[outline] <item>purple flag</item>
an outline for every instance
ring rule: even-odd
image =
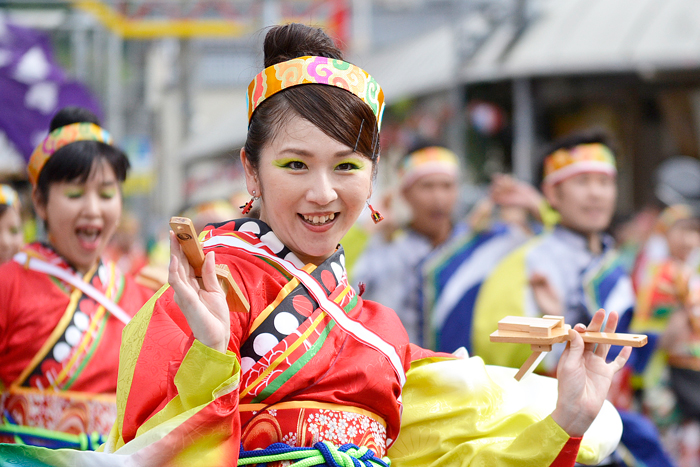
[[[45,136],[52,118],[60,108],[70,105],[85,107],[100,115],[99,105],[84,85],[68,79],[65,73],[55,60],[49,39],[45,34],[26,28],[6,23],[0,15],[0,129],[27,162],[33,150]]]

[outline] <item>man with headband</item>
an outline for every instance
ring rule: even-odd
[[[365,284],[363,298],[376,301],[395,310],[401,319],[408,333],[411,342],[420,343],[422,327],[418,293],[420,273],[419,267],[425,259],[452,238],[467,231],[466,224],[452,222],[458,195],[459,165],[457,156],[450,150],[437,146],[428,146],[409,153],[402,160],[399,167],[399,183],[400,193],[409,206],[411,219],[406,227],[396,232],[389,238],[380,234],[372,238],[367,248],[357,262],[353,271],[353,281]]]
[[[488,339],[501,318],[509,315],[524,316],[563,315],[568,324],[588,322],[596,310],[617,311],[620,317],[618,332],[626,332],[632,318],[635,298],[631,280],[620,260],[611,237],[605,233],[614,215],[617,194],[615,157],[604,135],[597,133],[579,133],[554,142],[544,159],[541,189],[548,202],[560,215],[559,223],[555,228],[536,237],[503,259],[481,288],[474,313],[473,336],[474,352],[488,364],[519,367],[531,353],[530,346],[522,344],[493,344]],[[640,415],[620,410],[624,427],[622,441],[633,454],[647,465],[672,465],[660,447],[657,433],[652,424]],[[561,349],[557,344],[544,360],[545,371],[554,372]]]
[[[587,322],[598,308],[620,312],[620,329],[626,329],[631,319],[634,299],[630,278],[619,263],[610,237],[604,233],[614,213],[617,194],[615,157],[602,135],[594,134],[589,135],[581,134],[555,142],[544,161],[543,181],[541,187],[547,201],[560,215],[559,224],[553,229],[538,236],[505,258],[484,283],[476,305],[473,339],[475,352],[489,363],[519,367],[529,355],[529,347],[510,344],[495,346],[489,342],[489,335],[502,317],[509,315],[538,316],[549,314],[564,315],[567,323]]]

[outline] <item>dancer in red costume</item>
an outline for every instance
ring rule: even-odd
[[[577,326],[571,346],[561,359],[559,386],[555,380],[535,378],[514,387],[513,372],[486,369],[480,359],[431,352],[412,345],[395,312],[379,304],[362,300],[347,283],[343,249],[337,244],[368,204],[376,168],[383,93],[368,73],[346,62],[327,36],[317,29],[295,24],[271,28],[265,40],[265,69],[249,86],[249,133],[241,156],[249,192],[260,204],[260,220],[242,219],[207,227],[202,237],[206,254],[201,287],[173,234],[169,282],[138,314],[125,331],[121,354],[118,418],[103,453],[84,453],[84,465],[176,465],[229,466],[265,463],[270,466],[295,465],[346,465],[387,466],[389,456],[392,466],[533,465],[574,465],[582,437],[602,408],[613,375],[625,362],[628,350],[610,364],[605,363],[606,347],[585,348]],[[611,449],[616,434],[585,440],[579,460],[594,462]],[[215,263],[228,265],[234,280],[237,305],[230,308],[215,276]],[[31,454],[50,465],[76,465],[68,452]],[[604,406],[605,425],[620,424],[614,409]],[[603,312],[593,318],[588,329],[601,330]],[[16,462],[28,453],[6,450],[5,454]],[[606,331],[615,330],[617,316],[611,312]]]
[[[116,415],[115,392],[117,384],[118,354],[123,327],[152,293],[118,271],[114,264],[101,261],[100,257],[118,223],[122,206],[120,187],[126,176],[129,164],[125,155],[112,144],[110,135],[101,128],[95,116],[81,108],[65,108],[54,117],[49,134],[33,154],[28,166],[35,209],[44,222],[49,242],[28,244],[0,269],[0,385],[3,389],[0,441],[53,447],[96,448],[110,429]]]

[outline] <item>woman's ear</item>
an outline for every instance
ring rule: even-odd
[[[33,187],[32,192],[32,196],[31,194],[33,204],[36,212],[39,217],[45,222],[47,221],[47,215],[46,202],[47,202],[36,187]]]
[[[261,192],[258,185],[257,174],[255,170],[251,164],[245,152],[245,148],[241,148],[240,155],[240,159],[244,170],[246,182],[247,191],[252,197],[254,192],[256,196],[260,196]]]

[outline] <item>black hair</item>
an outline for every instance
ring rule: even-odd
[[[272,139],[282,124],[294,116],[300,116],[313,124],[331,138],[347,146],[354,148],[359,153],[371,160],[375,169],[379,153],[379,136],[377,120],[371,108],[357,96],[343,89],[337,87],[317,84],[307,84],[288,88],[268,98],[255,110],[250,121],[245,147],[246,157],[253,168],[257,171],[262,148]],[[320,56],[343,61],[342,53],[322,30],[296,23],[272,27],[266,35],[264,43],[264,67],[304,56]]]
[[[40,172],[37,182],[37,188],[40,200],[45,204],[48,200],[49,187],[53,183],[71,181],[85,182],[98,162],[104,161],[111,166],[118,181],[123,182],[126,178],[130,165],[127,157],[120,149],[105,143],[94,141],[76,141],[65,146],[56,151],[48,160]],[[80,107],[64,107],[53,118],[50,125],[49,133],[64,126],[76,123],[91,123],[100,126],[99,119],[90,111]]]
[[[547,146],[540,155],[538,169],[536,176],[536,186],[541,186],[544,178],[544,164],[546,157],[560,149],[571,149],[579,145],[599,143],[608,147],[616,158],[617,157],[616,150],[608,133],[598,127],[569,134],[557,139]]]

